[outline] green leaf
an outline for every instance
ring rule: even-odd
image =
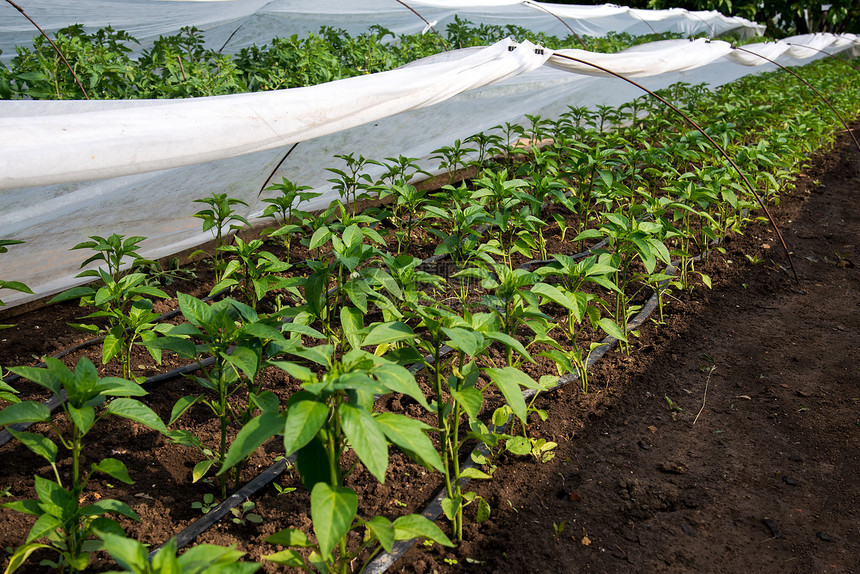
[[[391,391],[407,395],[415,400],[426,409],[430,411],[430,407],[424,395],[413,374],[407,369],[399,365],[385,363],[376,369],[375,374],[379,382]]]
[[[67,403],[67,407],[69,416],[83,436],[90,430],[95,421],[95,409],[91,406],[84,406],[79,408]]]
[[[391,322],[383,323],[373,326],[361,346],[374,346],[382,344],[414,339],[415,335],[414,331],[407,325],[402,322]]]
[[[34,500],[23,500],[2,504],[1,506],[19,512],[35,516],[40,516],[44,511],[40,506],[38,500]]]
[[[210,323],[212,319],[212,312],[208,304],[197,299],[192,296],[182,293],[177,293],[177,296],[180,309],[187,320],[192,324],[196,326],[201,327]]]
[[[448,537],[431,521],[422,515],[414,514],[398,517],[393,523],[396,540],[407,540],[418,537],[428,539],[448,547],[453,547],[454,545]]]
[[[102,360],[103,364],[107,364],[113,357],[119,355],[122,351],[122,341],[110,332],[105,337],[103,344],[102,355]]]
[[[493,478],[488,474],[476,468],[472,467],[468,467],[461,470],[460,475],[461,478],[477,479],[486,480]]]
[[[63,522],[58,518],[50,514],[45,513],[38,518],[31,528],[26,539],[26,543],[29,543],[40,538],[47,536],[51,533],[57,531],[63,526]]]
[[[148,394],[141,385],[135,382],[116,377],[106,377],[98,380],[97,389],[101,395],[117,397],[142,396]]]
[[[312,250],[318,248],[327,242],[332,235],[331,231],[325,226],[316,230],[312,236],[309,244],[308,249]]]
[[[485,371],[500,390],[514,413],[521,420],[525,422],[527,414],[527,409],[520,386],[531,388],[540,388],[538,384],[527,375],[518,369],[511,367],[506,367],[502,368],[489,368]]]
[[[105,544],[105,548],[114,560],[123,568],[127,571],[145,573],[148,563],[146,547],[138,541],[114,534],[108,534],[101,535]],[[157,556],[163,553],[160,551]],[[167,574],[166,569],[163,573]]]
[[[241,329],[241,333],[254,336],[255,337],[262,340],[279,340],[283,339],[283,335],[280,330],[268,324],[258,322],[247,324]]]
[[[531,362],[535,362],[526,349],[518,340],[504,333],[498,332],[489,332],[484,335],[489,339],[500,342],[518,352],[522,357]]]
[[[331,480],[328,456],[322,441],[318,437],[314,437],[309,443],[296,452],[296,465],[303,484],[308,491],[312,490],[315,484],[322,482],[325,483]]]
[[[490,517],[491,513],[491,509],[488,502],[483,498],[478,498],[478,507],[476,519],[476,522],[479,523],[486,521]]]
[[[163,434],[167,434],[167,429],[162,421],[155,412],[145,405],[137,400],[126,398],[117,398],[109,403],[105,412],[141,423],[150,428]]]
[[[369,521],[364,522],[366,527],[373,537],[377,539],[385,551],[391,553],[395,540],[395,532],[391,521],[382,516],[375,516]]]
[[[340,316],[341,320],[341,327],[346,338],[352,348],[357,349],[362,346],[360,339],[360,332],[363,328],[363,314],[357,309],[345,306],[341,308]]]
[[[286,422],[283,428],[285,454],[288,456],[305,446],[311,441],[328,418],[329,408],[325,403],[316,401],[302,400],[294,403],[288,408]]]
[[[299,380],[299,381],[306,382],[312,380],[314,376],[312,371],[308,368],[302,365],[296,363],[285,361],[269,361],[269,364],[285,371],[290,376]]]
[[[475,356],[478,352],[478,350],[482,343],[482,337],[480,334],[460,328],[451,328],[443,327],[442,330],[450,340],[449,345],[454,348],[463,352],[469,356]]]
[[[263,391],[259,394],[255,394],[251,393],[249,396],[249,401],[259,409],[263,413],[278,415],[280,411],[280,404],[277,395],[270,391]]]
[[[85,516],[98,516],[109,513],[114,514],[118,514],[136,520],[140,520],[137,514],[126,504],[120,501],[113,499],[101,499],[90,505],[81,508],[80,512]]]
[[[473,387],[468,387],[458,390],[450,389],[451,395],[465,410],[471,420],[476,420],[480,411],[483,401],[483,396],[479,390]]]
[[[374,416],[388,440],[399,448],[411,458],[423,466],[444,472],[444,465],[438,452],[435,448],[431,440],[424,431],[432,429],[429,425],[404,415],[392,413],[379,413]]]
[[[0,411],[0,425],[7,425],[17,423],[29,423],[46,421],[51,417],[51,410],[44,404],[33,401],[24,401],[19,403],[13,404]]]
[[[239,369],[250,380],[254,380],[260,367],[260,362],[259,357],[253,350],[243,346],[236,346],[230,354],[222,354],[224,361]]]
[[[198,397],[187,395],[182,397],[174,404],[169,421],[167,425],[171,425],[191,407],[199,401],[203,397]]]
[[[56,395],[60,395],[61,383],[57,375],[47,369],[42,368],[28,367],[10,367],[8,370],[13,373],[30,380],[51,391]],[[68,367],[64,370],[68,373]]]
[[[442,499],[440,503],[444,514],[449,521],[453,521],[461,504],[461,498],[454,499],[446,497],[447,498]]]
[[[316,535],[322,555],[328,557],[341,539],[347,534],[357,513],[358,503],[358,497],[352,489],[338,486],[331,486],[323,482],[315,484],[311,493],[311,513],[314,531]]]
[[[204,477],[207,473],[217,461],[213,459],[206,459],[195,464],[192,471],[192,482],[195,483]]]
[[[598,326],[609,335],[623,342],[627,342],[627,338],[621,328],[612,320],[605,316],[598,321]]]
[[[385,480],[385,475],[388,465],[388,445],[381,427],[367,410],[355,406],[349,403],[342,403],[339,409],[341,423],[344,433],[349,440],[358,457],[367,468],[382,484]]]
[[[186,551],[177,560],[181,573],[188,573],[203,574],[211,571],[220,572],[227,572],[231,574],[245,574],[256,571],[257,565],[236,562],[245,554],[230,547],[228,548],[210,544],[200,544]],[[221,565],[225,568],[217,568]]]
[[[313,547],[313,544],[307,536],[301,530],[288,528],[280,531],[266,538],[265,541],[270,544],[275,544],[287,547],[295,547],[304,548]]]
[[[218,474],[222,473],[242,460],[246,458],[260,446],[272,437],[283,431],[284,427],[284,419],[278,413],[264,413],[250,420],[237,434],[229,448]]]
[[[192,341],[180,337],[172,336],[165,336],[154,339],[143,341],[141,344],[146,347],[152,349],[168,350],[175,353],[181,357],[187,359],[194,359],[196,356],[196,346]]]
[[[129,476],[127,468],[123,462],[113,458],[107,458],[97,463],[93,463],[91,466],[91,472],[101,472],[110,476],[126,484],[134,484],[134,481]]]
[[[47,549],[52,547],[50,545],[35,543],[30,543],[18,547],[10,559],[4,574],[10,574],[22,566],[33,552],[40,549]]]
[[[10,434],[33,452],[38,455],[46,459],[48,462],[55,463],[58,449],[56,444],[46,437],[40,434],[26,432],[20,431],[16,431],[11,427],[7,429]]]
[[[508,440],[505,449],[513,454],[523,456],[531,453],[531,443],[527,438],[520,436],[515,436]]]
[[[94,291],[90,286],[81,286],[80,287],[76,287],[61,293],[57,295],[48,302],[48,304],[52,304],[80,298],[87,295],[91,295]]]
[[[287,549],[273,554],[261,556],[263,559],[278,564],[290,567],[297,568],[306,569],[305,563],[301,555],[296,551]]]
[[[532,293],[536,293],[549,300],[575,313],[578,321],[581,317],[580,307],[576,301],[570,299],[567,294],[552,285],[544,283],[536,283],[531,289]]]

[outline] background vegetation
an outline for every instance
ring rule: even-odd
[[[716,10],[726,15],[739,16],[767,25],[766,36],[777,37],[814,32],[853,33],[860,31],[860,3],[856,0],[803,1],[783,0],[769,0],[765,2],[758,0],[631,0],[622,4],[637,8],[660,9],[679,7],[691,10]],[[564,4],[603,4],[603,0],[555,0]]]

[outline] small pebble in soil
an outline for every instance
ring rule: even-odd
[[[650,450],[651,448],[650,444],[647,443],[643,440],[639,440],[638,443],[639,447],[644,450]]]
[[[681,522],[681,527],[685,534],[686,534],[691,537],[692,537],[696,536],[691,526],[685,522]]]
[[[793,478],[789,476],[782,476],[782,481],[786,484],[790,486],[796,486],[798,485],[797,481]]]
[[[657,468],[662,472],[673,474],[682,474],[686,473],[688,469],[686,465],[682,463],[674,461],[669,461],[661,463]]]
[[[765,526],[769,529],[771,533],[773,538],[781,538],[782,535],[781,530],[777,522],[770,518],[763,518],[762,521]]]
[[[832,540],[830,536],[826,533],[822,531],[820,531],[816,533],[817,538],[818,538],[823,541],[827,542],[831,542]]]

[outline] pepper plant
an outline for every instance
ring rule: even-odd
[[[42,562],[58,569],[78,572],[86,569],[92,553],[103,546],[90,538],[107,533],[122,535],[123,531],[118,523],[104,515],[115,514],[138,520],[137,514],[126,504],[117,500],[101,498],[92,504],[82,506],[83,494],[92,476],[98,472],[128,484],[133,484],[125,465],[117,459],[109,458],[91,463],[89,470],[82,469],[84,439],[98,422],[107,416],[116,416],[134,421],[163,433],[168,432],[160,418],[148,407],[130,397],[146,395],[145,391],[136,383],[116,377],[99,378],[94,365],[86,358],[80,358],[73,372],[57,359],[47,357],[45,368],[14,367],[9,370],[45,388],[59,399],[64,392],[68,399],[60,402],[64,424],[55,422],[48,407],[42,403],[31,401],[18,402],[0,412],[0,425],[7,425],[7,430],[31,451],[48,461],[53,471],[53,479],[35,476],[36,499],[11,502],[2,506],[37,517],[23,545],[17,548],[10,559],[6,572],[15,572],[35,550],[48,549],[58,554],[58,560]],[[66,477],[59,469],[59,445],[47,436],[35,433],[15,430],[9,424],[45,422],[57,440],[71,454],[72,469]]]
[[[312,187],[298,185],[284,177],[281,183],[269,185],[264,191],[278,191],[281,195],[262,199],[267,205],[261,216],[273,218],[279,227],[268,232],[268,237],[278,237],[282,238],[286,251],[287,259],[289,255],[291,242],[293,236],[303,233],[304,229],[300,222],[312,216],[307,212],[297,209],[297,205],[311,200],[322,195],[321,193],[309,191]]]
[[[215,276],[216,283],[221,281],[223,277],[224,263],[221,247],[225,245],[224,233],[241,229],[235,222],[241,223],[246,227],[250,227],[250,223],[233,209],[235,205],[243,205],[247,207],[247,203],[237,198],[232,198],[222,193],[213,193],[210,197],[195,199],[194,203],[203,203],[209,207],[195,213],[194,217],[203,220],[202,228],[204,232],[211,231],[215,240],[215,252],[213,256]],[[201,249],[191,254],[190,258],[203,253]]]
[[[106,364],[115,357],[119,358],[123,378],[133,380],[132,351],[137,340],[147,342],[156,339],[161,326],[156,324],[157,314],[149,297],[168,298],[164,291],[148,284],[145,273],[130,273],[123,276],[121,271],[125,257],[132,257],[135,262],[145,261],[137,253],[139,243],[146,238],[138,236],[126,238],[121,235],[113,234],[108,239],[92,235],[91,241],[78,244],[73,249],[91,249],[97,252],[82,263],[81,267],[96,261],[104,261],[108,270],[100,268],[83,271],[77,277],[96,277],[101,279],[101,285],[96,286],[88,285],[73,288],[54,297],[49,303],[78,299],[81,307],[94,307],[98,310],[83,317],[83,319],[103,319],[107,321],[107,328],[94,324],[73,324],[74,327],[94,334],[103,333],[102,362]],[[160,364],[161,356],[157,349],[151,347],[150,354]]]
[[[536,383],[523,373],[513,367],[479,369],[477,361],[486,355],[491,344],[497,340],[530,359],[528,353],[516,339],[498,331],[496,319],[490,314],[466,315],[462,317],[439,305],[417,307],[412,316],[418,320],[423,336],[408,339],[423,357],[422,363],[427,372],[432,392],[429,411],[436,415],[441,460],[444,464],[445,498],[442,502],[443,511],[451,523],[454,537],[461,541],[463,537],[464,508],[473,502],[478,504],[477,521],[481,522],[490,516],[490,505],[474,492],[462,490],[461,478],[488,479],[489,475],[473,467],[461,467],[461,451],[468,439],[477,439],[494,446],[498,439],[478,419],[484,400],[479,382],[482,372],[497,387],[518,417],[525,420],[526,408],[520,387],[537,387]],[[462,434],[460,426],[465,421],[471,430]],[[445,346],[454,350],[449,353],[444,352]]]
[[[429,408],[413,375],[397,363],[364,351],[361,347],[389,344],[414,338],[412,330],[403,323],[393,322],[377,324],[366,330],[359,322],[345,324],[345,338],[351,343],[341,359],[333,359],[335,347],[293,348],[289,353],[301,361],[313,363],[323,368],[321,375],[296,361],[280,361],[273,363],[301,382],[302,389],[291,397],[280,414],[275,402],[240,431],[225,461],[221,473],[271,436],[283,435],[285,455],[296,454],[296,465],[304,485],[311,494],[311,514],[316,543],[299,530],[288,528],[268,538],[269,542],[289,548],[265,558],[280,564],[325,572],[348,572],[350,562],[365,548],[377,543],[389,551],[394,541],[420,537],[451,546],[450,540],[429,520],[419,515],[409,515],[392,521],[380,516],[367,520],[358,517],[358,498],[356,492],[344,484],[355,465],[343,467],[343,457],[350,450],[377,480],[384,483],[389,461],[388,445],[394,444],[415,461],[431,469],[442,470],[442,461],[426,433],[431,427],[417,420],[394,413],[373,413],[375,396],[392,392],[404,393]],[[347,546],[348,532],[364,528],[365,534],[358,549]],[[293,548],[309,548],[313,551],[306,559]]]
[[[238,287],[251,308],[256,310],[259,302],[269,291],[279,288],[288,287],[296,297],[300,296],[296,287],[298,280],[278,276],[292,267],[288,263],[280,261],[275,255],[267,251],[262,251],[263,241],[256,239],[246,242],[237,236],[233,245],[225,245],[219,248],[221,252],[233,255],[223,272],[222,279],[211,289],[210,296],[226,288],[233,288]]]
[[[199,449],[206,458],[196,464],[193,470],[193,481],[201,480],[212,468],[221,469],[228,451],[227,435],[231,424],[246,425],[265,398],[260,383],[260,377],[269,360],[269,354],[278,354],[294,345],[282,335],[280,318],[260,316],[249,306],[229,298],[210,304],[180,292],[178,298],[180,310],[188,323],[165,328],[165,337],[144,343],[148,346],[173,352],[185,359],[194,360],[199,364],[201,374],[190,377],[204,390],[203,394],[183,396],[174,406],[169,423],[171,425],[192,406],[199,403],[207,407],[218,419],[220,428],[219,443],[214,451],[186,430],[172,430],[169,435],[176,443]],[[241,466],[237,465],[233,473],[233,488],[238,489]],[[220,477],[221,499],[227,496],[227,477]],[[244,390],[245,401],[230,401]]]

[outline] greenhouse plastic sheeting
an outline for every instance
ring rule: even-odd
[[[323,25],[344,30],[352,35],[364,33],[373,25],[380,25],[397,34],[427,31],[426,20],[442,33],[457,15],[476,24],[506,25],[513,23],[533,31],[564,37],[570,33],[568,26],[578,34],[604,36],[611,32],[625,32],[636,35],[658,32],[675,32],[687,35],[702,33],[714,36],[730,32],[743,36],[760,35],[765,28],[742,18],[726,17],[715,11],[688,11],[683,9],[639,10],[609,4],[600,6],[574,6],[518,0],[468,0],[464,2],[440,0],[336,0],[89,0],[85,2],[65,0],[30,0],[19,3],[30,17],[50,34],[70,24],[81,24],[91,31],[110,25],[115,29],[124,30],[140,41],[139,51],[148,47],[160,36],[176,34],[183,26],[194,26],[205,32],[206,47],[232,54],[254,44],[261,45],[276,37],[317,33]],[[0,61],[7,62],[15,53],[15,46],[30,46],[38,32],[27,19],[6,2],[0,2]],[[421,16],[413,13],[405,3]]]
[[[261,189],[282,176],[325,194],[303,209],[322,208],[335,198],[326,167],[344,167],[333,155],[353,153],[377,160],[400,155],[418,158],[426,169],[438,171],[438,162],[429,159],[435,149],[505,122],[522,122],[526,113],[555,118],[570,106],[619,105],[641,95],[634,86],[615,78],[605,78],[556,54],[567,54],[636,76],[645,86],[655,90],[679,81],[717,86],[744,75],[775,68],[763,59],[735,50],[725,42],[673,40],[634,47],[619,54],[596,54],[573,50],[554,53],[507,41],[492,46],[439,54],[393,71],[298,89],[176,101],[0,101],[0,227],[4,238],[25,240],[2,255],[2,279],[24,281],[41,297],[82,282],[74,277],[85,255],[68,249],[91,235],[144,235],[142,255],[159,258],[195,246],[210,238],[191,215],[202,207],[192,201],[213,193],[226,193],[250,204],[241,214],[251,216],[262,212]],[[809,35],[775,43],[749,45],[744,48],[788,65],[801,64],[857,45],[857,36]],[[0,297],[12,306],[35,296],[5,291]],[[367,174],[377,176],[382,168],[368,165]]]

